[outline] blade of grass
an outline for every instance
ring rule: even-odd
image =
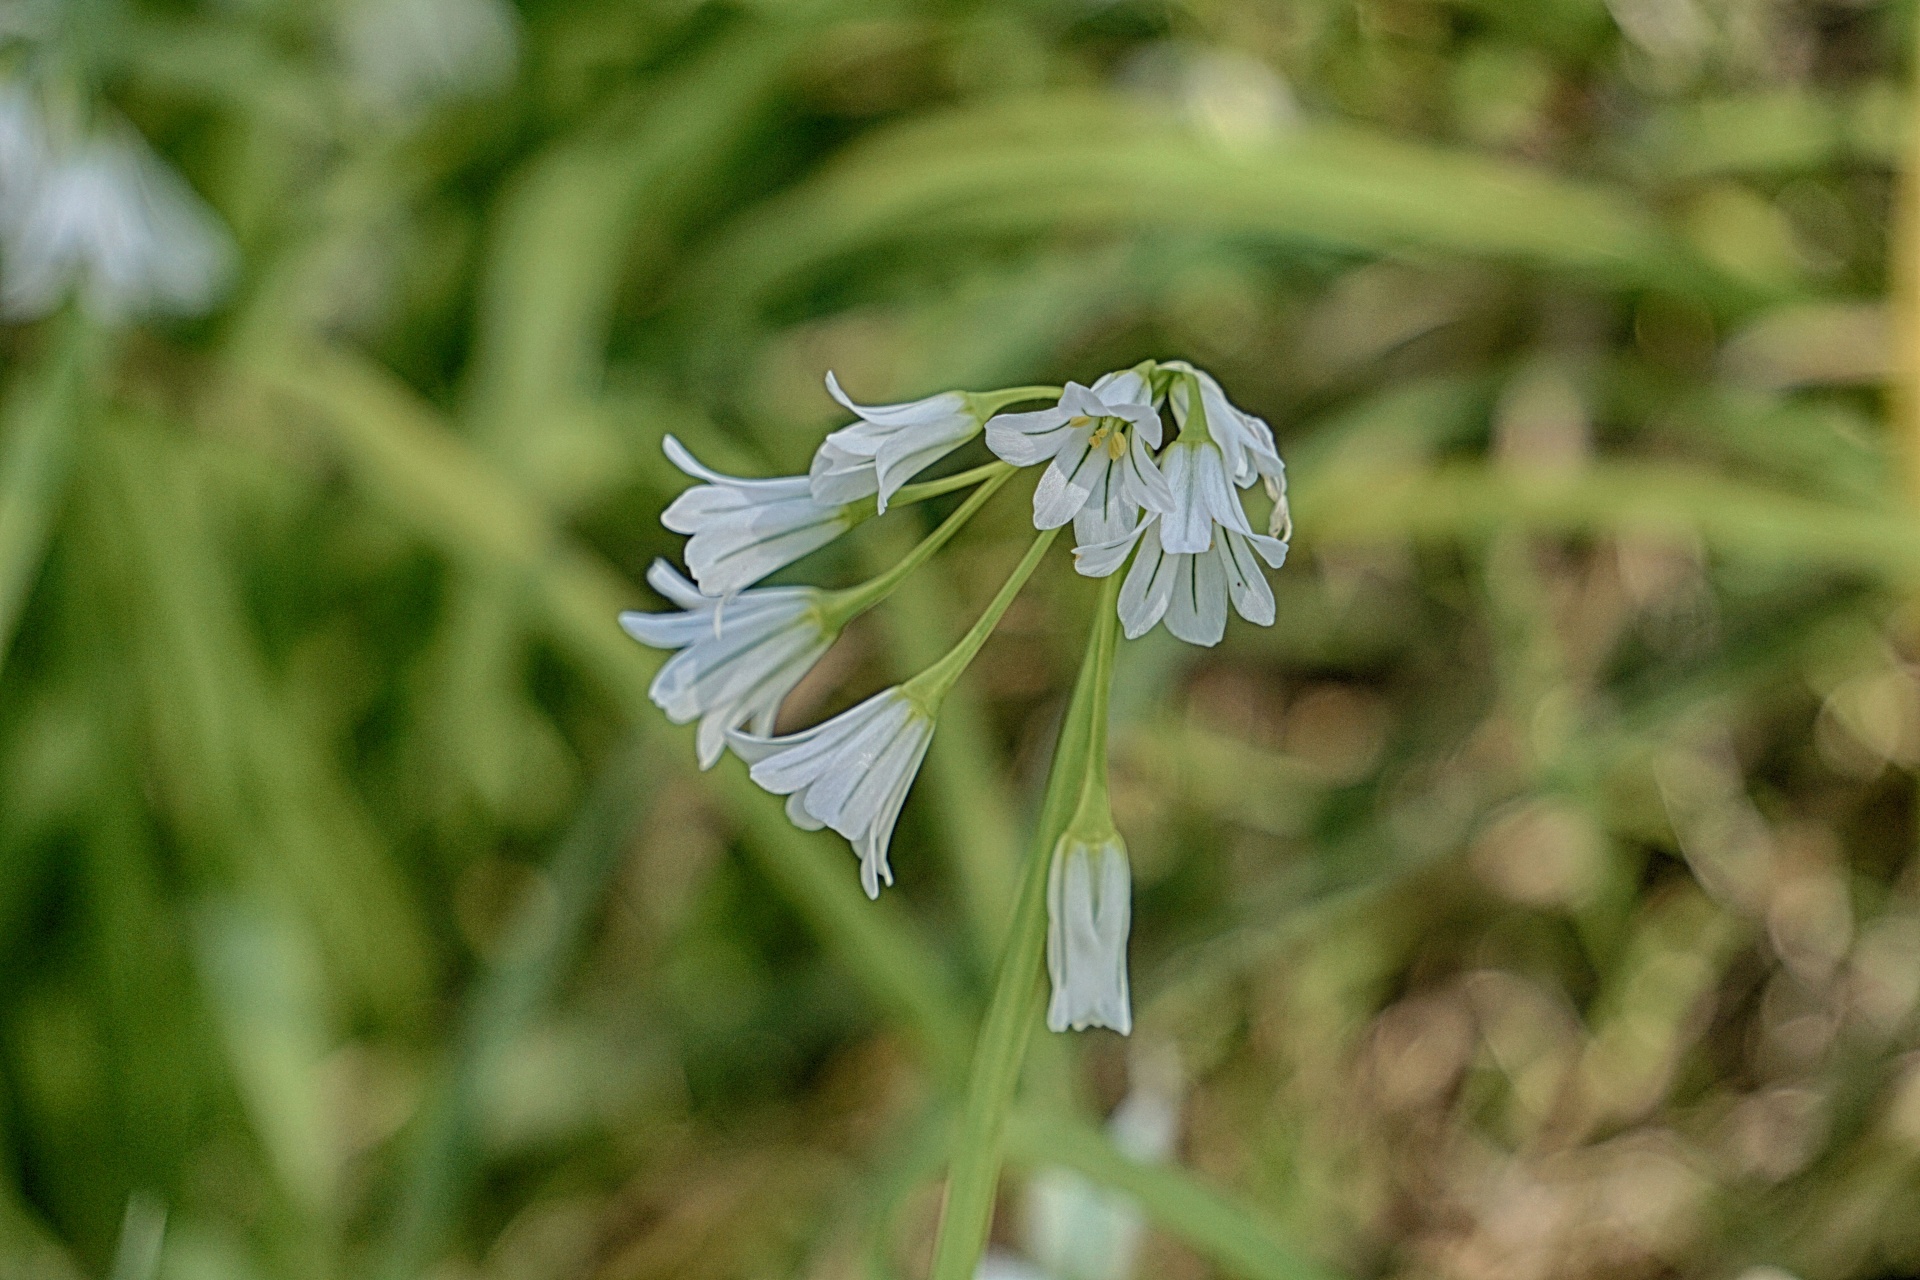
[[[690,759],[691,730],[669,726],[648,700],[647,689],[662,658],[625,637],[614,619],[634,602],[634,589],[600,559],[560,540],[536,505],[442,425],[431,409],[395,379],[352,355],[316,346],[253,375],[301,409],[305,421],[389,513],[455,562],[513,569],[528,581],[535,616],[557,645],[630,713],[649,739],[677,758]],[[792,828],[779,801],[758,789],[731,758],[705,777],[723,811],[745,832],[747,851],[877,1002],[917,1033],[935,1070],[949,1070],[964,1054],[965,1036],[958,1000],[936,957],[890,901],[866,902],[838,839]]]
[[[1184,1170],[1174,1166],[1146,1164],[1128,1158],[1097,1128],[1078,1120],[1019,1107],[1010,1117],[1006,1137],[1008,1158],[1030,1168],[1050,1165],[1067,1168],[1090,1180],[1133,1196],[1156,1225],[1231,1273],[1257,1280],[1335,1280],[1337,1273],[1314,1262],[1292,1249],[1258,1215],[1202,1185]]]
[[[1287,130],[1270,141],[1229,149],[1158,115],[1104,97],[1051,95],[962,110],[884,130],[813,180],[753,211],[710,249],[688,277],[695,290],[748,307],[819,264],[867,246],[935,230],[1052,231],[1064,224],[1185,229],[1322,244],[1364,252],[1436,251],[1518,262],[1616,284],[1696,291],[1716,305],[1738,310],[1759,301],[1749,286],[1729,281],[1679,244],[1628,194],[1476,154],[1408,143],[1347,127],[1312,125]]]
[[[34,581],[46,553],[77,449],[78,420],[85,386],[97,355],[98,334],[76,307],[56,319],[51,348],[5,404],[4,443],[0,443],[0,669],[4,665]]]
[[[480,1154],[476,1112],[480,1086],[495,1059],[525,1032],[550,998],[627,847],[627,837],[642,817],[648,790],[636,783],[646,772],[649,757],[643,748],[631,748],[610,760],[550,859],[542,891],[525,895],[509,924],[500,956],[474,984],[466,999],[448,1061],[415,1135],[391,1231],[375,1274],[397,1280],[417,1275],[438,1256],[474,1175]]]

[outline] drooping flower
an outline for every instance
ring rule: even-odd
[[[153,312],[191,314],[209,307],[230,278],[235,252],[223,225],[191,188],[132,131],[121,129],[88,138],[68,154],[52,153],[36,179],[26,184],[0,243],[0,314],[15,320],[36,318],[57,309],[72,289],[99,319],[115,321]]]
[[[1130,875],[1124,844],[1116,832],[1095,843],[1068,834],[1058,843],[1049,872],[1047,895],[1049,914],[1047,959],[1052,991],[1046,1020],[1054,1032],[1105,1026],[1126,1035],[1132,1030],[1125,950],[1130,926]]]
[[[746,724],[755,735],[771,735],[779,708],[791,690],[829,648],[835,636],[820,607],[823,593],[811,587],[748,589],[721,608],[719,600],[703,595],[668,563],[657,559],[647,573],[649,583],[682,611],[672,613],[623,612],[619,624],[638,641],[657,648],[680,650],[657,673],[648,694],[674,724],[699,721],[695,744],[701,769],[711,768],[723,752],[727,733]]]
[[[1274,478],[1284,473],[1270,426],[1262,419],[1232,406],[1217,380],[1184,360],[1164,361],[1158,367],[1192,378],[1192,387],[1181,377],[1169,384],[1168,397],[1177,422],[1183,429],[1192,413],[1193,390],[1196,386],[1209,432],[1222,449],[1236,484],[1243,488],[1249,486],[1256,476]]]
[[[848,839],[860,859],[862,887],[870,899],[877,898],[882,884],[893,883],[887,854],[891,835],[935,730],[934,717],[902,688],[896,685],[809,729],[774,739],[735,731],[728,738],[735,751],[750,764],[751,779],[770,792],[789,796],[786,811],[794,825],[811,830],[829,827]]]
[[[1141,370],[1132,369],[1105,374],[1089,388],[1069,382],[1054,408],[995,416],[986,423],[987,446],[1003,460],[1020,467],[1051,460],[1033,495],[1035,527],[1054,528],[1073,521],[1078,544],[1100,543],[1125,534],[1138,523],[1142,510],[1166,511],[1172,502],[1167,483],[1151,454],[1163,440],[1163,422],[1154,406],[1151,384]]]
[[[1174,553],[1163,549],[1160,515],[1151,515],[1127,536],[1106,543],[1075,549],[1076,569],[1085,576],[1104,577],[1116,571],[1138,547],[1117,602],[1124,635],[1135,640],[1164,619],[1170,633],[1189,643],[1206,646],[1217,644],[1224,634],[1229,601],[1242,617],[1259,625],[1271,625],[1275,618],[1275,599],[1255,556],[1277,569],[1285,562],[1287,543],[1273,537],[1216,526],[1207,549],[1199,553]]]
[[[749,479],[727,476],[704,466],[675,438],[668,435],[663,446],[674,466],[703,483],[683,491],[660,517],[668,529],[691,536],[685,550],[686,562],[703,595],[728,597],[828,543],[853,526],[858,517],[848,505],[823,503],[814,498],[807,476]]]
[[[980,432],[981,422],[967,393],[952,391],[914,401],[883,405],[859,405],[846,395],[831,370],[825,377],[828,391],[838,403],[857,416],[857,422],[828,434],[814,456],[809,477],[814,498],[821,502],[844,503],[877,494],[877,511],[884,513],[895,492],[917,474]]]

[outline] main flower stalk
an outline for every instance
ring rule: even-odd
[[[1031,1033],[1041,1011],[1040,967],[1047,936],[1047,887],[1055,847],[1087,790],[1088,772],[1105,751],[1093,738],[1104,735],[1117,630],[1117,578],[1105,580],[1085,653],[1055,751],[1048,784],[1005,943],[996,970],[994,990],[977,1041],[935,1249],[931,1280],[971,1280],[986,1238],[1002,1159],[1002,1136]]]

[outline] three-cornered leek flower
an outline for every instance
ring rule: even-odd
[[[660,520],[668,529],[691,536],[684,551],[687,565],[702,594],[717,597],[730,596],[827,544],[858,522],[860,516],[854,505],[824,503],[814,498],[808,476],[750,479],[727,476],[704,466],[676,439],[669,435],[663,445],[674,466],[703,483],[684,490],[664,511]]]
[[[985,424],[988,447],[1003,460],[1020,467],[1050,461],[1034,493],[1034,524],[1040,530],[1074,523],[1076,542],[1083,545],[1102,543],[1125,535],[1137,526],[1143,509],[1164,513],[1171,508],[1172,496],[1151,451],[1160,447],[1164,430],[1147,373],[1139,368],[1104,374],[1090,388],[1069,382],[1053,408],[994,416]]]
[[[67,149],[52,148],[38,174],[9,195],[10,208],[0,249],[0,313],[9,319],[33,319],[54,311],[74,290],[96,318],[111,322],[155,312],[191,315],[210,306],[231,275],[234,251],[224,227],[194,191],[129,128],[107,129]]]
[[[809,729],[774,739],[736,732],[729,735],[734,751],[750,764],[750,777],[767,791],[788,796],[786,812],[795,825],[810,830],[828,826],[849,840],[860,860],[862,888],[870,899],[877,898],[882,884],[892,884],[888,853],[891,836],[907,795],[931,742],[935,724],[933,712],[905,689],[896,685]]]
[[[727,733],[744,725],[762,737],[772,733],[779,708],[791,690],[829,648],[838,630],[827,621],[823,592],[811,587],[781,587],[746,590],[725,604],[702,594],[667,562],[657,559],[648,571],[647,582],[682,611],[673,613],[623,612],[618,620],[630,636],[652,647],[679,650],[656,674],[648,694],[674,724],[699,720],[695,748],[701,769],[711,768],[725,749]]]
[[[1116,538],[1076,548],[1076,566],[1085,576],[1106,577],[1134,557],[1117,604],[1126,636],[1136,639],[1164,619],[1174,636],[1196,645],[1215,645],[1224,635],[1229,600],[1242,617],[1259,625],[1272,625],[1276,605],[1259,560],[1277,568],[1285,562],[1290,532],[1284,491],[1284,470],[1265,423],[1232,407],[1211,378],[1178,362],[1167,363],[1176,373],[1168,392],[1180,434],[1161,454],[1160,463],[1172,500],[1168,510],[1151,513]],[[1235,487],[1248,487],[1262,478],[1276,503],[1268,534],[1254,532]]]
[[[859,405],[846,395],[831,370],[826,376],[827,390],[838,403],[857,416],[857,421],[828,435],[815,453],[809,476],[813,497],[822,503],[845,503],[877,494],[877,511],[883,513],[898,488],[980,432],[981,420],[968,393],[951,391],[914,401],[882,405]]]
[[[1130,919],[1130,873],[1123,841],[1111,828],[1092,839],[1070,832],[1062,837],[1053,855],[1047,889],[1049,916],[1047,960],[1052,992],[1047,1014],[1048,1027],[1055,1032],[1105,1026],[1126,1035],[1132,1030],[1126,956]]]

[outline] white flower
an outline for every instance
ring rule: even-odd
[[[1275,618],[1275,600],[1255,555],[1277,569],[1284,563],[1288,545],[1277,538],[1216,526],[1209,549],[1197,554],[1169,552],[1163,549],[1159,515],[1152,515],[1127,536],[1108,543],[1075,549],[1076,567],[1084,576],[1103,577],[1117,570],[1137,545],[1138,553],[1121,589],[1117,607],[1125,636],[1135,640],[1164,619],[1170,632],[1188,643],[1206,646],[1217,644],[1224,634],[1229,598],[1239,615],[1259,625],[1271,625]]]
[[[633,638],[652,647],[679,650],[657,673],[648,694],[676,725],[699,719],[696,742],[700,768],[710,768],[722,754],[728,731],[747,725],[758,735],[770,735],[780,706],[796,684],[827,650],[834,639],[818,606],[822,593],[807,587],[748,590],[727,603],[723,615],[716,600],[702,595],[666,561],[656,560],[646,576],[654,589],[680,607],[680,613],[623,612],[619,623]]]
[[[732,595],[828,543],[856,523],[857,517],[848,506],[824,504],[814,499],[807,476],[746,480],[717,473],[697,461],[676,438],[668,435],[663,446],[674,466],[704,483],[685,490],[662,512],[662,524],[676,532],[691,535],[685,549],[686,562],[703,595],[718,597]]]
[[[1049,873],[1047,896],[1049,915],[1047,957],[1052,993],[1047,1015],[1048,1028],[1056,1032],[1106,1026],[1126,1035],[1132,1029],[1125,953],[1130,925],[1130,876],[1124,845],[1116,834],[1095,845],[1064,835],[1055,851]]]
[[[76,285],[84,302],[100,319],[113,321],[149,312],[194,313],[209,307],[230,276],[234,252],[224,227],[190,187],[129,130],[89,138],[68,155],[54,154],[22,196],[0,244],[0,313],[13,320],[37,318],[57,308]]]
[[[354,91],[373,108],[397,115],[428,108],[440,100],[497,91],[511,82],[517,67],[519,38],[517,13],[501,0],[360,0],[342,12],[338,39]]]
[[[774,739],[737,732],[728,735],[736,753],[749,762],[751,779],[772,793],[788,795],[787,814],[796,825],[808,830],[830,827],[850,841],[860,859],[862,887],[870,899],[877,898],[882,884],[892,884],[887,847],[907,794],[928,749],[935,725],[933,717],[897,685],[812,728]]]
[[[1233,408],[1212,378],[1179,361],[1161,366],[1179,373],[1168,392],[1181,433],[1161,454],[1160,464],[1171,499],[1169,506],[1103,542],[1076,547],[1076,566],[1083,575],[1103,577],[1116,571],[1138,547],[1117,606],[1126,636],[1136,638],[1164,619],[1172,634],[1190,643],[1213,646],[1224,634],[1229,600],[1242,617],[1259,625],[1272,625],[1276,603],[1258,561],[1280,568],[1285,562],[1290,532],[1284,489],[1284,470],[1265,422]],[[1267,535],[1253,531],[1234,485],[1247,486],[1262,478],[1276,503]]]
[[[1028,1253],[1038,1262],[1041,1274],[1056,1280],[1130,1280],[1135,1274],[1146,1225],[1141,1205],[1133,1196],[1090,1182],[1076,1173],[1056,1166],[1036,1170],[1026,1195],[1025,1236]],[[1161,1164],[1172,1156],[1180,1130],[1181,1090],[1178,1058],[1165,1046],[1148,1046],[1131,1054],[1134,1083],[1105,1126],[1115,1148],[1134,1162]]]
[[[830,395],[860,420],[828,435],[815,454],[810,469],[811,492],[817,501],[845,503],[878,493],[877,510],[883,514],[894,493],[911,478],[977,434],[982,427],[965,392],[947,392],[910,402],[864,406],[850,400],[830,370],[825,379]]]
[[[1166,511],[1172,502],[1167,485],[1149,450],[1160,447],[1164,429],[1147,379],[1136,369],[1102,375],[1090,388],[1069,382],[1054,408],[1022,413],[997,415],[986,423],[987,446],[1004,461],[1020,467],[1052,459],[1034,494],[1034,523],[1041,530],[1074,522],[1076,541],[1082,545],[1105,542],[1133,530],[1143,509]]]
[[[1205,372],[1184,361],[1166,361],[1158,367],[1190,376],[1198,386],[1208,432],[1220,446],[1236,484],[1245,489],[1256,475],[1272,479],[1284,474],[1271,429],[1264,420],[1240,410],[1229,402],[1218,382]],[[1176,378],[1169,388],[1169,400],[1178,424],[1184,428],[1190,415],[1191,393],[1184,378]]]

